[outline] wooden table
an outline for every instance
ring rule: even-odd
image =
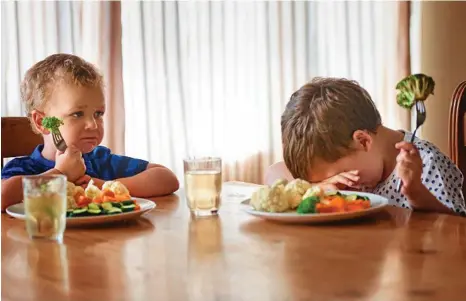
[[[370,219],[330,225],[312,226],[281,225],[263,221],[239,211],[238,203],[252,192],[253,187],[236,183],[226,183],[224,187],[224,201],[218,218],[191,220],[181,191],[176,195],[155,199],[158,208],[137,221],[110,227],[66,229],[64,245],[28,240],[23,222],[2,214],[2,300],[186,300],[235,300],[387,300],[391,301],[414,300],[440,300],[445,301],[466,300],[466,219],[454,216],[413,213],[404,209],[392,208]]]

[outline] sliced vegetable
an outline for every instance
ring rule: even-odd
[[[121,207],[121,209],[123,212],[127,212],[135,210],[136,205],[134,204],[130,204],[132,205],[126,205]]]
[[[319,203],[319,197],[315,196],[311,196],[303,200],[300,204],[297,209],[297,213],[304,214],[310,213],[314,213],[316,212],[315,209],[317,203]]]
[[[134,200],[127,200],[120,202],[124,205],[123,206],[135,204]]]
[[[122,213],[122,209],[113,207],[114,208],[112,208],[106,212],[106,213],[110,215],[111,214],[115,214]]]
[[[87,214],[88,208],[86,207],[82,208],[78,208],[73,210],[72,215],[73,216],[83,216]]]
[[[100,209],[88,209],[88,213],[92,215],[98,215],[103,211]]]

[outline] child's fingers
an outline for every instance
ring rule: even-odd
[[[417,151],[417,149],[412,143],[405,141],[403,141],[396,144],[395,143],[395,148],[402,150],[403,149],[409,152],[412,151]]]
[[[354,181],[346,177],[341,174],[334,176],[334,183],[339,183],[343,184],[347,186],[351,186],[355,184]]]
[[[355,182],[359,181],[360,177],[356,174],[349,172],[345,172],[340,174],[341,176],[346,178],[354,182]]]

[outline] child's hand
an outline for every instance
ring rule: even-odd
[[[68,146],[64,153],[57,150],[55,160],[55,168],[63,174],[67,176],[67,180],[74,183],[74,182],[85,174],[86,168],[84,161],[82,157],[82,154],[80,150],[73,146]]]
[[[75,185],[80,186],[85,189],[90,181],[91,179],[92,178],[88,175],[83,175],[74,182]]]
[[[396,170],[397,176],[401,179],[402,183],[401,193],[408,197],[409,199],[418,192],[422,185],[421,177],[422,173],[422,160],[418,151],[416,147],[411,143],[404,141],[396,144],[395,147],[400,150],[400,152],[396,159],[397,161]]]
[[[336,175],[325,180],[318,184],[324,189],[328,189],[333,190],[343,189],[347,187],[352,187],[356,186],[360,178],[358,175],[359,171],[355,170],[354,171],[344,172]]]

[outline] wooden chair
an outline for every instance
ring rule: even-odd
[[[41,136],[34,133],[30,125],[29,119],[26,117],[1,117],[1,165],[3,169],[3,159],[13,157],[26,156],[31,154],[37,145],[43,143]]]
[[[449,125],[449,149],[450,157],[462,172],[465,177],[466,175],[466,117],[466,81],[464,81],[458,85],[453,94],[450,106]],[[466,185],[463,184],[463,193],[466,197]]]

